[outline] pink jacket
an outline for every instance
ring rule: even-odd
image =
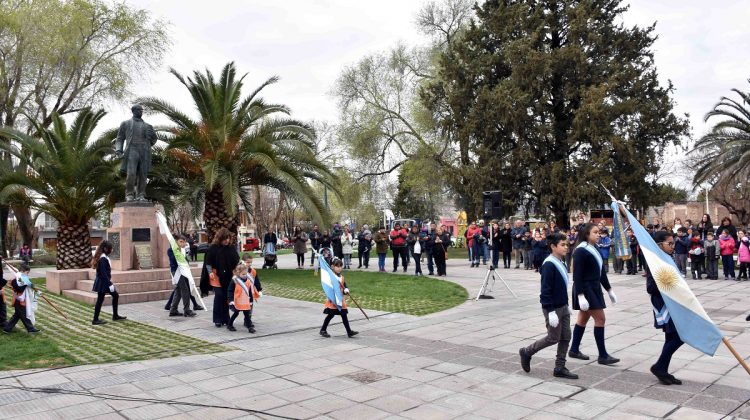
[[[722,256],[729,255],[734,255],[735,243],[733,237],[729,236],[724,240],[723,235],[719,236],[720,253]]]
[[[747,238],[743,238],[746,239],[746,240],[741,242],[739,248],[738,257],[738,261],[741,263],[750,263],[750,241],[748,241]]]

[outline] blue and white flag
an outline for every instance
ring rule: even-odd
[[[681,274],[672,258],[660,249],[651,236],[632,214],[623,207],[651,273],[666,305],[667,311],[658,315],[664,323],[671,318],[683,342],[708,355],[714,355],[723,338],[722,333],[709,317]],[[612,210],[617,214],[619,205],[616,201],[612,203]]]
[[[340,282],[339,280],[321,254],[318,254],[318,260],[321,277],[321,284],[324,292],[329,300],[336,305],[339,310],[341,311],[344,300],[343,294],[340,287]]]

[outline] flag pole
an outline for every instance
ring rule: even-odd
[[[369,317],[358,303],[354,297],[349,292],[349,296],[355,304],[360,310],[369,322],[370,318]]]
[[[55,305],[49,300],[47,299],[45,295],[40,292],[39,296],[55,310],[67,320],[68,320],[68,317]],[[13,273],[17,273],[18,271],[15,267],[8,263],[4,261],[3,262]],[[33,290],[37,290],[33,285],[32,283],[32,288]]]
[[[728,337],[722,337],[722,341],[727,347],[740,364],[746,371],[749,375],[750,373],[750,367],[747,363],[735,349],[731,344],[727,338]]]

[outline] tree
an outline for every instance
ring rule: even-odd
[[[457,194],[466,197],[469,214],[478,214],[482,190],[499,189],[514,208],[534,200],[566,226],[571,211],[605,201],[597,186],[600,181],[618,196],[628,195],[635,207],[642,206],[654,189],[648,179],[656,174],[666,146],[680,145],[689,128],[687,119],[673,115],[672,84],[662,87],[659,83],[651,49],[655,39],[654,28],[625,27],[617,23],[626,9],[617,0],[509,1],[490,0],[475,8],[477,19],[444,52],[440,61],[440,76],[422,92],[422,99],[459,150],[459,170],[452,184]]]
[[[129,87],[134,79],[159,66],[165,49],[169,44],[166,23],[152,18],[147,11],[131,7],[122,2],[111,3],[98,0],[20,0],[0,2],[0,124],[31,134],[35,127],[47,128],[53,121],[53,115],[64,115],[76,112],[83,108],[96,106],[109,99],[120,100],[127,96]],[[25,244],[31,241],[33,221],[27,207],[13,206]],[[8,206],[0,206],[0,230],[6,231],[9,210]],[[9,154],[1,154],[0,159],[10,162]],[[27,169],[19,166],[18,171],[22,174]],[[5,252],[5,240],[1,246]]]
[[[91,257],[91,243],[89,233],[89,221],[104,209],[114,204],[117,192],[122,193],[122,186],[118,176],[116,161],[106,158],[112,151],[109,135],[104,135],[94,142],[89,141],[92,133],[106,112],[84,109],[77,115],[69,129],[61,116],[52,113],[52,129],[46,129],[39,123],[33,124],[32,131],[38,133],[40,137],[33,137],[21,131],[7,127],[0,128],[0,135],[12,141],[0,143],[0,149],[19,161],[27,170],[23,173],[16,171],[5,171],[0,174],[0,200],[19,195],[20,190],[28,191],[29,198],[25,205],[54,217],[58,221],[57,238],[57,269],[89,268]]]
[[[168,143],[167,153],[181,165],[183,184],[180,195],[195,208],[204,208],[203,216],[210,242],[217,230],[224,227],[236,234],[238,226],[238,207],[241,200],[246,209],[252,209],[250,186],[266,186],[274,188],[298,201],[318,219],[324,219],[325,210],[319,198],[312,193],[308,180],[318,181],[335,191],[335,180],[331,172],[317,160],[313,150],[314,131],[304,123],[285,117],[290,111],[285,105],[270,104],[258,96],[261,91],[279,79],[272,77],[245,97],[241,96],[244,76],[237,78],[234,62],[224,66],[218,81],[208,69],[205,74],[195,71],[192,78],[183,76],[174,69],[169,70],[190,92],[199,115],[196,121],[164,100],[149,97],[138,99],[149,111],[164,114],[174,125],[160,131],[161,138]]]
[[[688,191],[685,189],[674,187],[673,185],[666,183],[661,183],[656,186],[651,202],[655,205],[660,205],[666,202],[684,202],[688,200]]]
[[[393,210],[396,217],[415,217],[425,220],[438,220],[440,203],[444,198],[445,194],[442,184],[434,182],[432,174],[439,170],[434,163],[427,160],[420,160],[415,159],[407,161],[398,177],[397,192],[394,203]]]

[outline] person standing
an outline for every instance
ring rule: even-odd
[[[499,258],[502,251],[501,240],[501,230],[498,223],[495,221],[490,222],[490,229],[489,250],[491,258],[491,269],[497,268],[499,263]]]
[[[7,280],[4,279],[3,272],[4,264],[3,266],[2,256],[0,256],[0,328],[5,328],[7,320],[7,310],[5,298],[4,288],[7,284]]]
[[[349,227],[348,225],[344,227],[344,231],[341,237],[342,248],[344,268],[348,270],[350,268],[351,260],[351,256],[353,252],[353,248],[352,244],[353,238]]]
[[[482,255],[482,259],[483,265],[487,265],[487,260],[490,258],[489,251],[490,234],[488,226],[486,226],[484,220],[479,220],[480,238],[479,236],[480,251]]]
[[[92,268],[96,270],[96,275],[92,290],[97,293],[97,297],[92,324],[97,326],[107,323],[99,319],[101,310],[106,294],[109,293],[112,297],[112,303],[113,321],[124,320],[127,318],[118,314],[118,307],[119,295],[114,284],[111,279],[111,264],[108,256],[114,248],[110,242],[105,240],[100,243],[96,251],[92,260]]]
[[[503,256],[504,268],[510,269],[511,265],[511,260],[512,248],[513,244],[512,231],[510,223],[505,223],[503,228],[500,232],[500,250]]]
[[[715,235],[717,237],[721,236],[724,230],[727,230],[729,235],[733,238],[736,246],[738,239],[736,227],[732,223],[730,217],[724,217],[719,225],[716,230]]]
[[[408,249],[414,260],[415,264],[415,276],[422,276],[421,263],[421,258],[422,250],[424,247],[424,238],[416,224],[414,224],[411,229],[407,237],[407,243]]]
[[[434,275],[434,253],[433,255],[436,233],[436,224],[433,222],[431,222],[426,236],[425,245],[425,252],[427,256],[428,275]]]
[[[442,225],[437,228],[435,239],[434,241],[433,254],[437,271],[437,276],[447,276],[446,269],[447,250],[451,243],[450,234],[444,231]]]
[[[566,265],[569,271],[572,260],[572,256],[575,246],[577,242],[578,232],[575,228],[571,228],[567,235],[568,249],[566,256]],[[619,272],[621,275],[622,269],[621,267]],[[618,261],[616,257],[614,261]],[[623,260],[619,260],[621,262]]]
[[[737,278],[738,281],[744,281],[748,280],[748,271],[750,271],[750,239],[748,236],[748,232],[743,230],[738,230],[738,234],[739,242],[737,246],[738,252],[739,274]]]
[[[325,230],[322,235],[320,245],[321,243],[321,248],[323,248],[330,249],[332,245],[332,238],[330,232],[327,230]]]
[[[637,274],[638,243],[638,241],[634,234],[632,229],[629,226],[626,230],[626,234],[628,239],[629,245],[631,252],[631,257],[626,261],[628,275],[633,275]]]
[[[599,228],[595,225],[589,222],[579,234],[578,244],[573,256],[573,286],[572,297],[573,309],[579,310],[573,333],[569,356],[577,359],[588,360],[589,357],[580,352],[579,348],[588,320],[594,318],[594,335],[599,354],[598,359],[598,364],[609,365],[619,362],[619,359],[613,357],[607,353],[605,343],[605,317],[604,310],[606,306],[602,291],[602,285],[607,292],[613,305],[617,303],[617,298],[608,280],[600,253],[597,251],[596,244],[599,237]]]
[[[400,223],[396,222],[389,235],[394,262],[393,263],[393,272],[397,272],[399,258],[401,258],[403,268],[403,272],[406,272],[408,267],[408,250],[406,240],[408,236],[408,232],[405,228],[401,228]]]
[[[481,234],[481,229],[477,226],[476,222],[472,222],[467,230],[467,235],[468,245],[470,252],[471,263],[471,267],[478,267],[480,264],[480,260],[482,252],[482,247],[480,242]]]
[[[647,264],[645,265],[646,276],[646,289],[649,295],[653,309],[654,321],[654,327],[663,330],[665,335],[665,342],[663,346],[662,351],[656,363],[650,367],[650,371],[657,377],[662,384],[669,385],[679,385],[683,383],[668,372],[670,362],[673,355],[683,343],[673,322],[670,316],[665,303],[652,274]],[[654,239],[660,250],[671,256],[674,253],[675,243],[672,232],[664,231],[659,231],[654,234]]]
[[[331,232],[331,246],[333,250],[333,255],[341,260],[344,258],[343,252],[343,248],[342,239],[343,232],[339,223],[335,223]]]
[[[703,214],[702,218],[697,227],[697,231],[701,234],[701,240],[705,241],[707,237],[707,232],[712,232],[713,234],[714,228],[709,214]]]
[[[528,230],[524,234],[522,241],[523,245],[522,252],[523,250],[523,261],[525,270],[529,270],[533,269],[533,244],[534,240],[532,236],[532,232]]]
[[[300,226],[295,226],[292,237],[293,247],[293,251],[296,255],[297,259],[297,269],[304,269],[304,264],[305,256],[307,249],[307,241],[308,237],[302,230]]]
[[[385,227],[380,225],[378,232],[376,232],[374,239],[376,246],[376,252],[378,256],[378,262],[379,272],[385,272],[385,261],[390,241],[385,231]]]
[[[686,275],[687,261],[687,257],[690,246],[690,239],[687,234],[687,228],[681,226],[676,230],[677,236],[675,240],[674,260],[678,269],[684,277]]]
[[[528,346],[519,350],[523,370],[528,373],[532,356],[544,348],[557,344],[555,367],[552,376],[570,379],[578,379],[578,375],[571,373],[565,366],[567,353],[571,337],[570,319],[571,313],[568,303],[568,297],[567,290],[569,281],[567,268],[563,260],[567,252],[568,245],[566,236],[559,233],[553,233],[546,238],[552,253],[544,261],[540,270],[541,278],[541,287],[540,300],[547,330],[547,336],[540,339]]]
[[[718,280],[718,260],[720,259],[719,246],[718,241],[714,237],[714,233],[710,230],[706,235],[706,239],[704,243],[705,261],[707,278],[708,279]]]
[[[175,279],[175,274],[179,266],[171,246],[167,252],[174,289],[171,296],[170,317],[177,316],[193,317],[197,315],[194,311],[190,310],[191,297],[189,281],[187,277],[180,275],[179,279]],[[184,255],[184,251],[186,243],[186,238],[179,234],[175,239],[180,252]],[[181,299],[183,303],[183,313],[178,312],[178,307]]]
[[[600,237],[597,243],[598,249],[602,258],[604,269],[607,274],[609,271],[609,258],[611,243],[611,239],[609,238],[608,231],[600,229]]]
[[[358,247],[358,257],[359,263],[358,268],[363,268],[368,269],[370,253],[372,245],[372,234],[367,224],[362,226],[362,227],[357,237],[358,241],[357,245]]]
[[[515,255],[515,259],[516,263],[515,268],[518,269],[520,265],[524,260],[523,250],[524,248],[524,243],[523,239],[527,230],[522,221],[520,220],[515,220],[515,227],[511,230],[512,240],[512,245]]]
[[[313,266],[316,259],[316,253],[319,253],[321,245],[322,235],[319,230],[318,224],[314,224],[310,233],[309,236],[311,247],[312,248],[311,253],[310,267]]]
[[[731,235],[729,229],[724,228],[721,235],[719,237],[719,245],[724,275],[724,279],[727,280],[730,278],[735,279],[734,261],[733,258],[736,243],[734,239]]]
[[[207,251],[205,259],[205,265],[209,275],[209,281],[214,292],[213,321],[216,327],[218,328],[229,324],[229,312],[227,291],[229,284],[232,280],[234,269],[237,265],[240,259],[239,255],[235,247],[231,245],[232,236],[228,229],[222,227],[216,233],[212,244]],[[272,234],[269,227],[269,232],[275,239],[275,234]]]
[[[704,263],[704,253],[703,239],[702,241],[700,231],[694,231],[690,240],[690,247],[689,254],[692,279],[702,279]]]

